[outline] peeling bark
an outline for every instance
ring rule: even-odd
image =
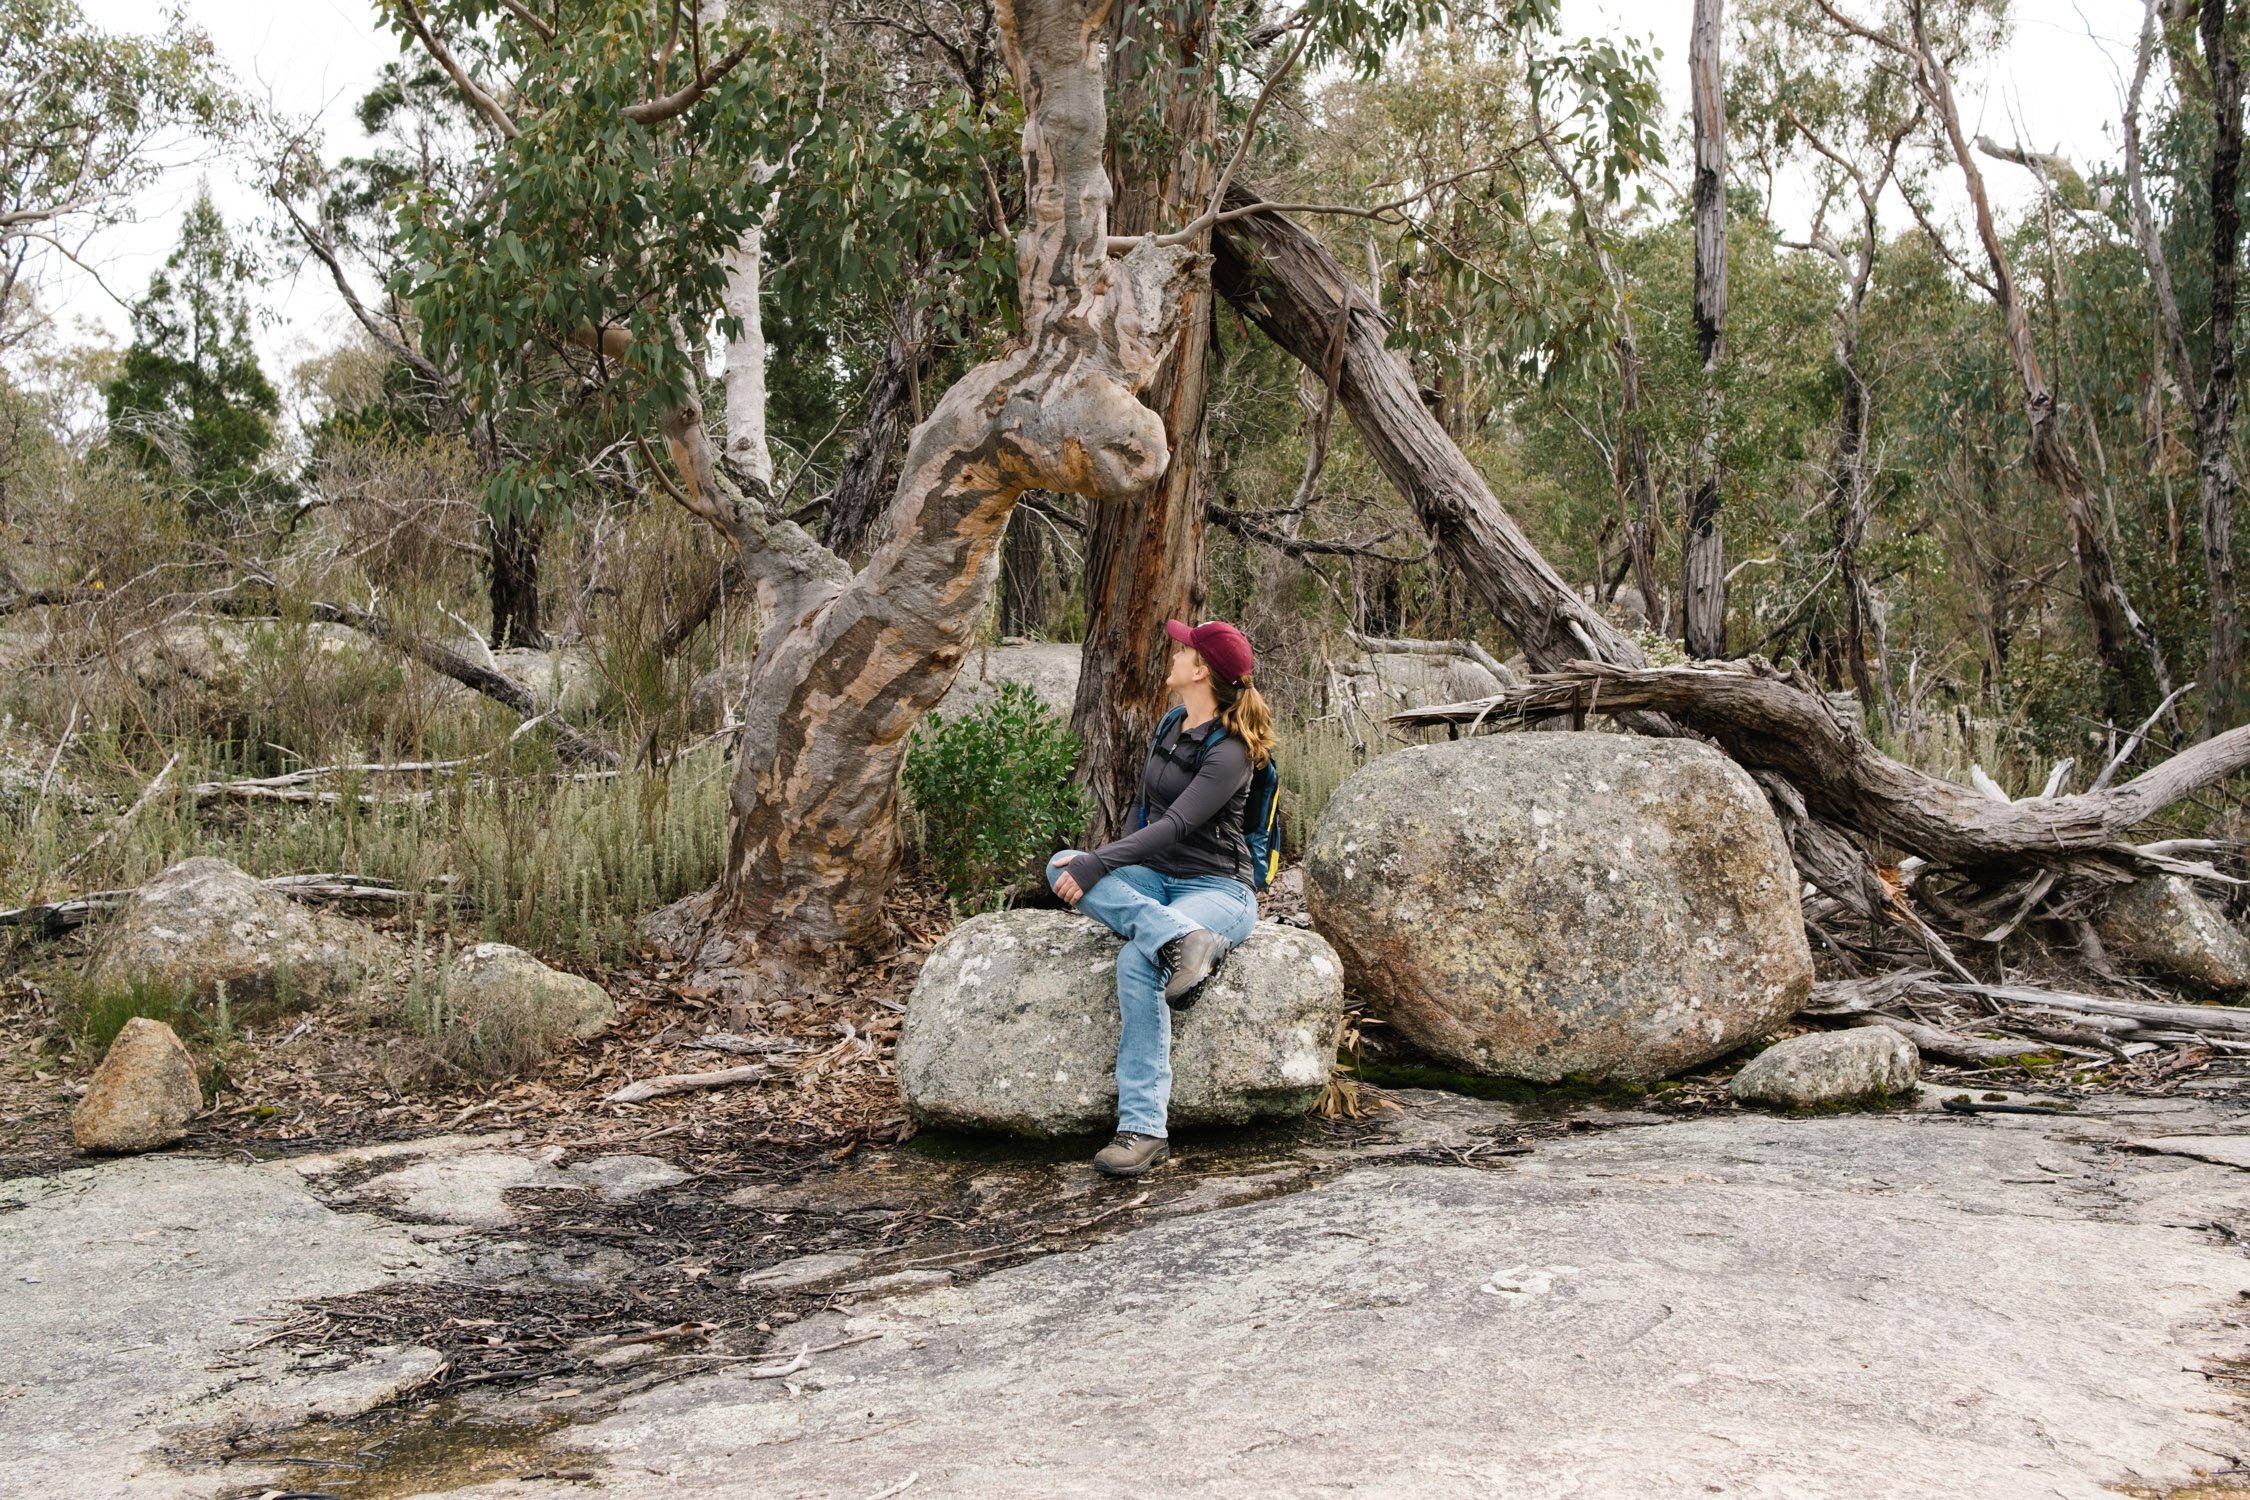
[[[1163,424],[1171,462],[1145,499],[1134,505],[1094,508],[1084,567],[1085,631],[1072,726],[1081,744],[1075,778],[1092,796],[1095,810],[1083,841],[1088,848],[1126,832],[1151,734],[1164,711],[1171,642],[1159,626],[1167,618],[1195,619],[1200,612],[1207,457],[1204,447],[1211,290],[1207,275],[1192,278],[1183,290],[1177,349],[1145,394]],[[1149,88],[1163,90],[1165,148],[1147,155],[1119,148],[1110,161],[1115,199],[1112,234],[1130,236],[1162,232],[1200,215],[1216,184],[1214,58],[1207,56],[1213,9],[1205,5],[1172,9],[1142,4],[1121,6],[1112,22],[1107,74],[1124,111],[1145,110]],[[1201,254],[1210,247],[1208,230],[1189,244]]]
[[[1695,0],[1689,56],[1694,147],[1693,210],[1695,259],[1693,302],[1702,367],[1700,400],[1702,427],[1698,448],[1698,477],[1689,507],[1683,550],[1682,640],[1690,657],[1716,658],[1725,655],[1725,577],[1720,466],[1720,418],[1717,373],[1723,354],[1727,296],[1724,173],[1724,107],[1721,92],[1721,0]]]
[[[1038,489],[1080,494],[1106,505],[1131,505],[1161,477],[1169,458],[1162,420],[1138,399],[1172,349],[1183,285],[1202,259],[1188,249],[1143,243],[1116,261],[1106,255],[1110,191],[1102,160],[1105,126],[1101,51],[1109,0],[1000,0],[997,18],[1002,46],[1027,110],[1023,141],[1027,213],[1017,246],[1023,335],[1008,350],[957,381],[914,433],[872,557],[856,575],[792,524],[769,519],[757,505],[724,505],[692,405],[666,424],[691,485],[685,501],[737,535],[764,623],[736,750],[727,864],[720,886],[701,906],[715,937],[701,957],[795,986],[878,950],[889,940],[884,908],[899,866],[898,775],[908,733],[944,693],[971,647],[994,581],[1007,519],[1020,495]]]
[[[2232,541],[2238,479],[2231,447],[2237,401],[2235,338],[2239,287],[2240,210],[2237,185],[2243,144],[2243,83],[2235,39],[2230,35],[2227,0],[2202,0],[2199,28],[2211,90],[2214,138],[2210,185],[2212,219],[2211,346],[2207,379],[2196,414],[2202,519],[2210,632],[2204,679],[2206,734],[2218,733],[2241,719],[2240,661],[2242,646]]]

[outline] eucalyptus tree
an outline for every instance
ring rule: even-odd
[[[355,432],[379,428],[394,437],[460,441],[488,476],[509,460],[526,404],[541,399],[526,382],[510,400],[499,387],[473,412],[455,372],[425,350],[419,326],[405,300],[385,290],[409,269],[413,245],[396,209],[405,201],[466,205],[487,188],[485,125],[434,61],[410,55],[389,61],[354,113],[372,148],[330,166],[322,162],[318,132],[308,125],[269,119],[264,134],[262,169],[266,189],[304,253],[318,263],[359,325],[393,360],[380,410],[351,414]],[[547,517],[519,507],[484,509],[482,526],[491,645],[541,647],[548,643],[542,616],[540,564]],[[379,285],[364,291],[354,280],[354,262],[373,269]]]
[[[1107,0],[1025,0],[996,6],[999,45],[1025,110],[1021,161],[1024,215],[1015,250],[1016,334],[948,389],[914,433],[870,558],[856,570],[726,474],[704,422],[693,332],[721,319],[730,259],[773,201],[796,197],[795,163],[820,161],[844,172],[864,138],[823,104],[819,40],[663,5],[608,0],[494,11],[475,0],[431,7],[393,0],[393,24],[442,67],[503,140],[490,197],[457,218],[434,206],[417,222],[419,261],[409,288],[428,339],[448,348],[474,401],[497,371],[578,352],[575,427],[540,458],[498,476],[505,500],[561,498],[571,484],[570,445],[597,432],[640,449],[660,431],[670,464],[649,470],[674,498],[722,532],[740,554],[762,626],[737,738],[727,863],[720,885],[699,904],[717,957],[790,984],[880,948],[889,934],[884,907],[899,864],[898,773],[908,732],[947,689],[981,622],[1009,513],[1026,490],[1050,489],[1120,506],[1138,501],[1168,463],[1162,421],[1138,399],[1171,349],[1191,250],[1144,239],[1111,253],[1102,66]],[[839,266],[911,254],[900,224],[932,204],[911,173],[871,184],[897,201],[897,213],[817,218],[842,206],[833,184],[804,194],[806,235],[822,227]],[[453,39],[488,25],[502,87],[465,62]],[[730,410],[729,428],[763,416]]]
[[[1844,8],[1844,0],[1812,0],[1838,36],[1877,48],[1927,106],[1930,122],[1961,176],[1986,269],[1981,271],[1965,259],[1954,259],[1955,268],[1989,297],[2001,314],[2003,340],[2019,385],[2027,428],[2029,464],[2037,479],[2061,501],[2069,527],[2081,601],[2088,616],[2113,718],[2127,718],[2141,661],[2163,697],[2170,697],[2170,672],[2155,632],[2127,599],[2107,530],[2103,508],[2068,432],[2063,411],[2038,354],[2030,314],[1965,128],[1953,84],[1953,72],[1974,43],[1989,40],[2004,14],[2004,0],[1893,0],[1880,20],[1865,20]]]
[[[243,111],[207,36],[174,12],[157,33],[115,33],[90,22],[74,0],[0,0],[0,349],[14,338],[8,318],[37,254],[44,249],[84,265],[89,236],[129,216],[134,197],[178,158],[204,151],[240,123]]]
[[[1866,307],[1885,248],[1884,211],[1894,185],[1917,169],[1906,153],[1922,129],[1927,106],[1894,70],[1825,47],[1820,20],[1787,0],[1754,0],[1737,14],[1740,60],[1730,80],[1730,111],[1745,151],[1769,183],[1784,163],[1809,169],[1817,195],[1806,238],[1791,247],[1821,256],[1835,266],[1841,285],[1831,327],[1838,393],[1828,481],[1831,558],[1844,609],[1843,639],[1850,682],[1866,710],[1887,710],[1891,676],[1886,607],[1868,578],[1861,556],[1871,518],[1870,438],[1876,401],[1861,348]]]
[[[2239,481],[2233,454],[2237,391],[2237,351],[2241,237],[2240,166],[2243,143],[2243,9],[2224,0],[2201,0],[2193,12],[2203,68],[2196,89],[2181,88],[2183,110],[2197,93],[2208,106],[2210,140],[2205,204],[2208,216],[2209,344],[2199,377],[2164,240],[2149,199],[2141,123],[2142,105],[2164,13],[2163,0],[2147,0],[2123,121],[2123,150],[2130,222],[2147,266],[2150,289],[2158,313],[2165,364],[2183,395],[2190,392],[2196,439],[2209,643],[2201,676],[2207,736],[2233,726],[2242,716],[2242,627],[2235,578],[2233,528]],[[2186,47],[2172,53],[2192,68]]]

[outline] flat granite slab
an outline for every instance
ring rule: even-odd
[[[2233,1398],[2199,1372],[2250,1350],[2240,1314],[2250,1263],[2223,1235],[2182,1227],[2182,1209],[2224,1219],[2250,1210],[2250,1176],[2192,1161],[2132,1154],[2081,1134],[2079,1119],[1958,1120],[1907,1113],[1803,1120],[1740,1116],[1572,1137],[1500,1171],[1414,1166],[1361,1168],[1319,1189],[1162,1222],[1075,1255],[1056,1255],[964,1286],[901,1296],[792,1329],[785,1349],[879,1331],[884,1337],[820,1355],[788,1382],[717,1375],[649,1391],[572,1440],[605,1455],[608,1495],[1212,1496],[1334,1494],[1404,1496],[2113,1497],[2115,1484],[2180,1482],[2245,1450]],[[511,1482],[474,1491],[491,1497],[564,1491]]]

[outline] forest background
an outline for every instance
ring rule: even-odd
[[[684,391],[707,409],[730,479],[854,564],[874,555],[911,426],[1023,330],[1009,239],[1025,214],[1020,111],[987,4],[900,1],[709,21],[743,58],[649,133],[555,130],[529,147],[494,122],[529,100],[639,94],[605,59],[654,57],[681,7],[398,3],[380,13],[400,51],[355,110],[369,147],[342,155],[231,74],[187,16],[141,36],[102,29],[64,0],[0,0],[7,110],[0,305],[0,894],[23,904],[136,883],[184,854],[221,851],[258,874],[351,871],[442,901],[436,918],[594,967],[637,952],[640,918],[728,876],[730,697],[763,623],[659,432]],[[1551,5],[1133,6],[1111,51],[1111,154],[1128,189],[1151,160],[1285,204],[1364,285],[1427,410],[1566,582],[1654,661],[1762,654],[1849,698],[1878,747],[1959,782],[1975,767],[2015,794],[2088,785],[2136,723],[2173,748],[2240,723],[2231,397],[2243,18],[2227,6],[2154,3],[2120,53],[2116,151],[2067,161],[1967,93],[1958,143],[1898,59],[1903,37],[1968,81],[2007,48],[2012,15],[1996,1],[1822,7],[1736,0],[1721,28],[1723,339],[1699,324],[1697,148],[1639,40],[1571,34]],[[1243,299],[1205,296],[1208,395],[1163,587],[1250,630],[1279,711],[1294,844],[1342,775],[1398,738],[1342,691],[1340,669],[1379,638],[1463,643],[1503,660],[1523,645],[1425,538],[1317,367],[1277,348]],[[999,899],[1027,855],[1116,818],[1102,773],[1137,737],[1081,700],[1074,731],[1020,700],[907,760],[909,841],[963,906]],[[1074,641],[1121,600],[1115,521],[1096,500],[1037,490],[1014,508],[981,637]],[[58,256],[91,268],[147,183],[180,167],[254,182],[264,206],[231,222],[200,197],[146,288],[111,287],[133,310],[125,348],[54,317]],[[324,348],[277,370],[256,332],[283,276],[336,290]],[[2030,449],[2029,349],[2078,490]],[[763,280],[745,323],[724,270],[747,229],[763,237]],[[738,449],[744,344],[757,344],[761,459]],[[1178,230],[1203,201],[1167,186],[1132,229]],[[2234,802],[2217,794],[2189,809],[2193,833],[2231,836]],[[1982,226],[1966,174],[2014,187]],[[618,212],[589,216],[576,192],[608,172]],[[1200,126],[1166,114],[1184,96],[1207,100]]]

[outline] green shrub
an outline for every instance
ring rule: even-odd
[[[1080,744],[1064,722],[1023,683],[1002,682],[996,699],[950,722],[936,715],[910,738],[902,782],[914,811],[914,828],[921,857],[956,899],[972,905],[992,903],[1014,882],[1038,875],[1043,858],[1082,829],[1091,808],[1086,795],[1068,780]]]
[[[177,986],[138,976],[121,985],[97,987],[66,981],[59,989],[58,1022],[80,1050],[95,1060],[105,1055],[126,1022],[139,1017],[163,1022],[178,1031],[191,1032],[198,1013],[192,996]]]

